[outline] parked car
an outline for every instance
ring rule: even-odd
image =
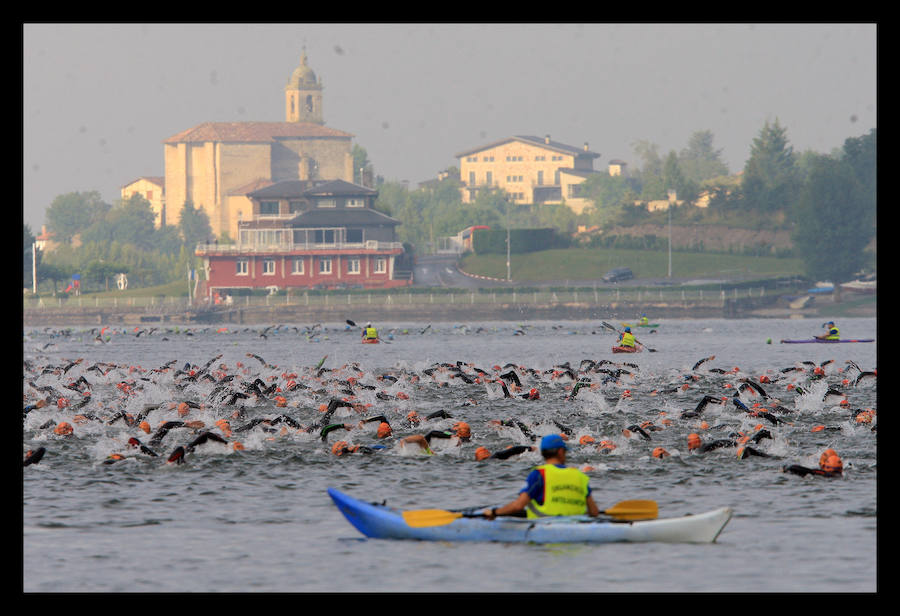
[[[626,267],[621,267],[619,268],[615,268],[606,273],[601,279],[605,282],[617,282],[634,278],[632,271]]]

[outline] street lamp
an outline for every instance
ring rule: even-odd
[[[667,190],[669,205],[667,209],[668,215],[668,278],[672,278],[672,254],[671,231],[671,214],[672,208],[677,198],[676,189],[671,189]]]
[[[506,244],[507,253],[506,257],[507,277],[507,283],[511,282],[511,273],[510,250],[510,238],[509,215],[509,196],[507,195],[505,199],[506,205],[506,229],[507,233]]]

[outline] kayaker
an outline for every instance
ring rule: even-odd
[[[524,511],[525,517],[532,518],[549,516],[580,515],[587,514],[593,517],[599,516],[599,510],[591,495],[588,476],[576,468],[565,467],[567,447],[561,435],[551,434],[542,438],[540,447],[545,463],[532,470],[517,498],[503,506],[484,510],[484,516],[491,520],[498,516],[521,515]]]
[[[646,314],[642,313],[639,321],[640,325],[645,326],[649,325],[649,320]]]
[[[819,336],[815,336],[816,339],[823,340],[840,340],[840,335],[839,330],[832,320],[822,325],[825,330],[826,330],[826,334]]]
[[[631,327],[625,327],[623,332],[621,333],[617,342],[617,346],[623,347],[634,348],[636,342],[635,338],[631,332]]]
[[[373,327],[371,322],[367,322],[367,323],[363,331],[363,340],[377,340],[378,336],[377,329]]]

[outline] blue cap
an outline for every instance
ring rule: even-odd
[[[624,331],[629,333],[631,332],[631,328],[629,327],[625,327]]]
[[[558,448],[567,449],[565,442],[559,434],[550,434],[542,438],[540,447],[542,451],[560,449]]]

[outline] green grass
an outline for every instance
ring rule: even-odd
[[[157,286],[137,288],[130,288],[120,292],[113,284],[109,291],[102,291],[83,293],[83,295],[88,295],[101,298],[108,297],[125,298],[132,297],[155,297],[159,296],[174,297],[187,297],[188,293],[188,282],[185,280]]]
[[[668,252],[620,249],[595,248],[591,249],[573,248],[511,255],[510,266],[512,280],[519,282],[540,282],[558,280],[597,280],[614,267],[630,267],[636,278],[662,278],[668,275]],[[803,275],[803,262],[798,258],[759,257],[739,255],[704,253],[672,252],[672,277],[677,278],[689,278],[754,277],[765,278]],[[462,269],[472,274],[506,279],[506,255],[470,255],[465,256],[461,265]]]

